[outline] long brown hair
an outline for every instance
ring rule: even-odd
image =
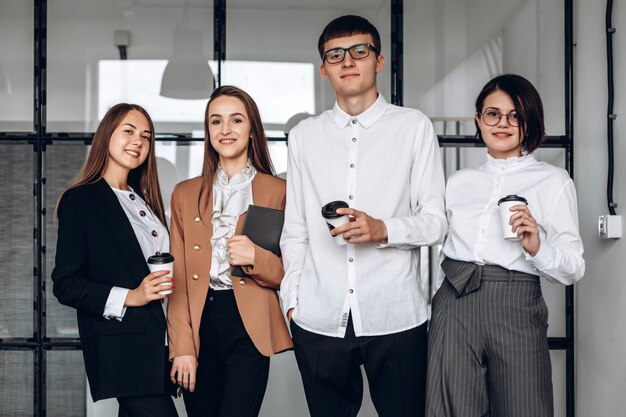
[[[74,182],[66,191],[83,185],[95,183],[101,179],[109,163],[109,144],[112,135],[122,122],[125,116],[132,110],[137,111],[147,118],[150,128],[150,146],[146,160],[138,167],[129,171],[128,183],[145,201],[159,219],[165,226],[166,222],[157,172],[155,150],[155,132],[153,123],[151,118],[144,108],[135,104],[119,103],[109,109],[100,123],[93,137],[91,148],[82,168]],[[58,201],[63,197],[63,192]]]
[[[232,86],[221,86],[213,92],[206,106],[204,124],[204,154],[202,174],[203,179],[200,193],[198,197],[198,207],[201,213],[209,204],[209,200],[212,189],[214,175],[217,170],[219,161],[219,155],[211,144],[209,133],[209,106],[218,98],[224,96],[233,97],[239,99],[244,105],[250,121],[250,139],[247,150],[248,158],[257,171],[266,174],[273,175],[274,171],[269,152],[268,143],[265,134],[260,114],[257,106],[253,99],[244,91],[239,88]]]

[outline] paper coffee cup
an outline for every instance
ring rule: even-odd
[[[521,237],[517,236],[516,232],[512,231],[512,227],[509,223],[511,217],[513,213],[510,210],[511,207],[519,205],[527,205],[527,201],[525,198],[515,195],[509,195],[500,199],[498,202],[502,227],[502,231],[504,239],[510,241],[520,241]]]
[[[154,272],[158,271],[167,270],[171,272],[165,276],[172,277],[173,266],[174,258],[171,254],[167,253],[161,253],[150,256],[147,261],[150,272]],[[168,282],[164,282],[159,284],[159,286],[170,287],[157,293],[165,295],[172,293],[172,281]]]
[[[340,208],[349,208],[349,206],[346,202],[342,201],[333,201],[323,206],[321,212],[328,226],[329,230],[333,229],[349,222],[350,220],[348,215],[337,214],[336,210]],[[340,234],[333,237],[334,242],[339,245],[344,245],[348,242],[343,238],[343,234]]]

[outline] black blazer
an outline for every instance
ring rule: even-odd
[[[59,226],[55,265],[52,275],[54,294],[62,304],[76,308],[86,372],[94,401],[105,398],[161,394],[165,392],[165,339],[166,321],[160,301],[154,301],[142,307],[128,307],[122,321],[102,318],[106,301],[113,286],[135,289],[149,272],[147,264],[130,223],[114,192],[102,178],[96,183],[77,187],[66,192],[63,196],[58,209]]]

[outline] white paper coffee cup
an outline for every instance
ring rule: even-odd
[[[502,228],[503,238],[509,241],[520,241],[521,237],[517,236],[516,232],[512,230],[512,225],[508,224],[513,213],[509,208],[520,205],[527,205],[527,201],[525,198],[515,195],[508,195],[498,201]]]
[[[334,201],[329,203],[322,207],[322,215],[324,218],[329,229],[331,230],[344,224],[348,223],[350,219],[348,215],[341,215],[336,213],[337,208],[349,208],[349,206],[346,202],[342,201]],[[333,237],[334,242],[339,245],[345,245],[348,243],[344,238],[342,233],[337,235]]]
[[[165,270],[171,271],[166,276],[172,278],[174,257],[168,253],[161,253],[159,254],[150,256],[147,261],[150,272],[153,272]],[[170,287],[157,293],[165,295],[172,293],[172,281],[168,282],[164,282],[159,284],[159,286]]]

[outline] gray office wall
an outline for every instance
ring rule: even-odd
[[[609,213],[606,202],[607,155],[606,134],[606,110],[607,106],[605,42],[605,1],[580,0],[575,2],[575,92],[575,144],[576,181],[579,199],[581,232],[583,237],[587,267],[585,277],[576,288],[577,322],[576,329],[577,417],[623,416],[626,408],[626,324],[626,239],[603,241],[597,237],[597,216]],[[615,179],[614,200],[620,204],[616,211],[624,217],[626,212],[626,119],[626,3],[614,2],[614,25],[617,29],[614,40],[615,64],[615,112],[618,116],[615,125]]]

